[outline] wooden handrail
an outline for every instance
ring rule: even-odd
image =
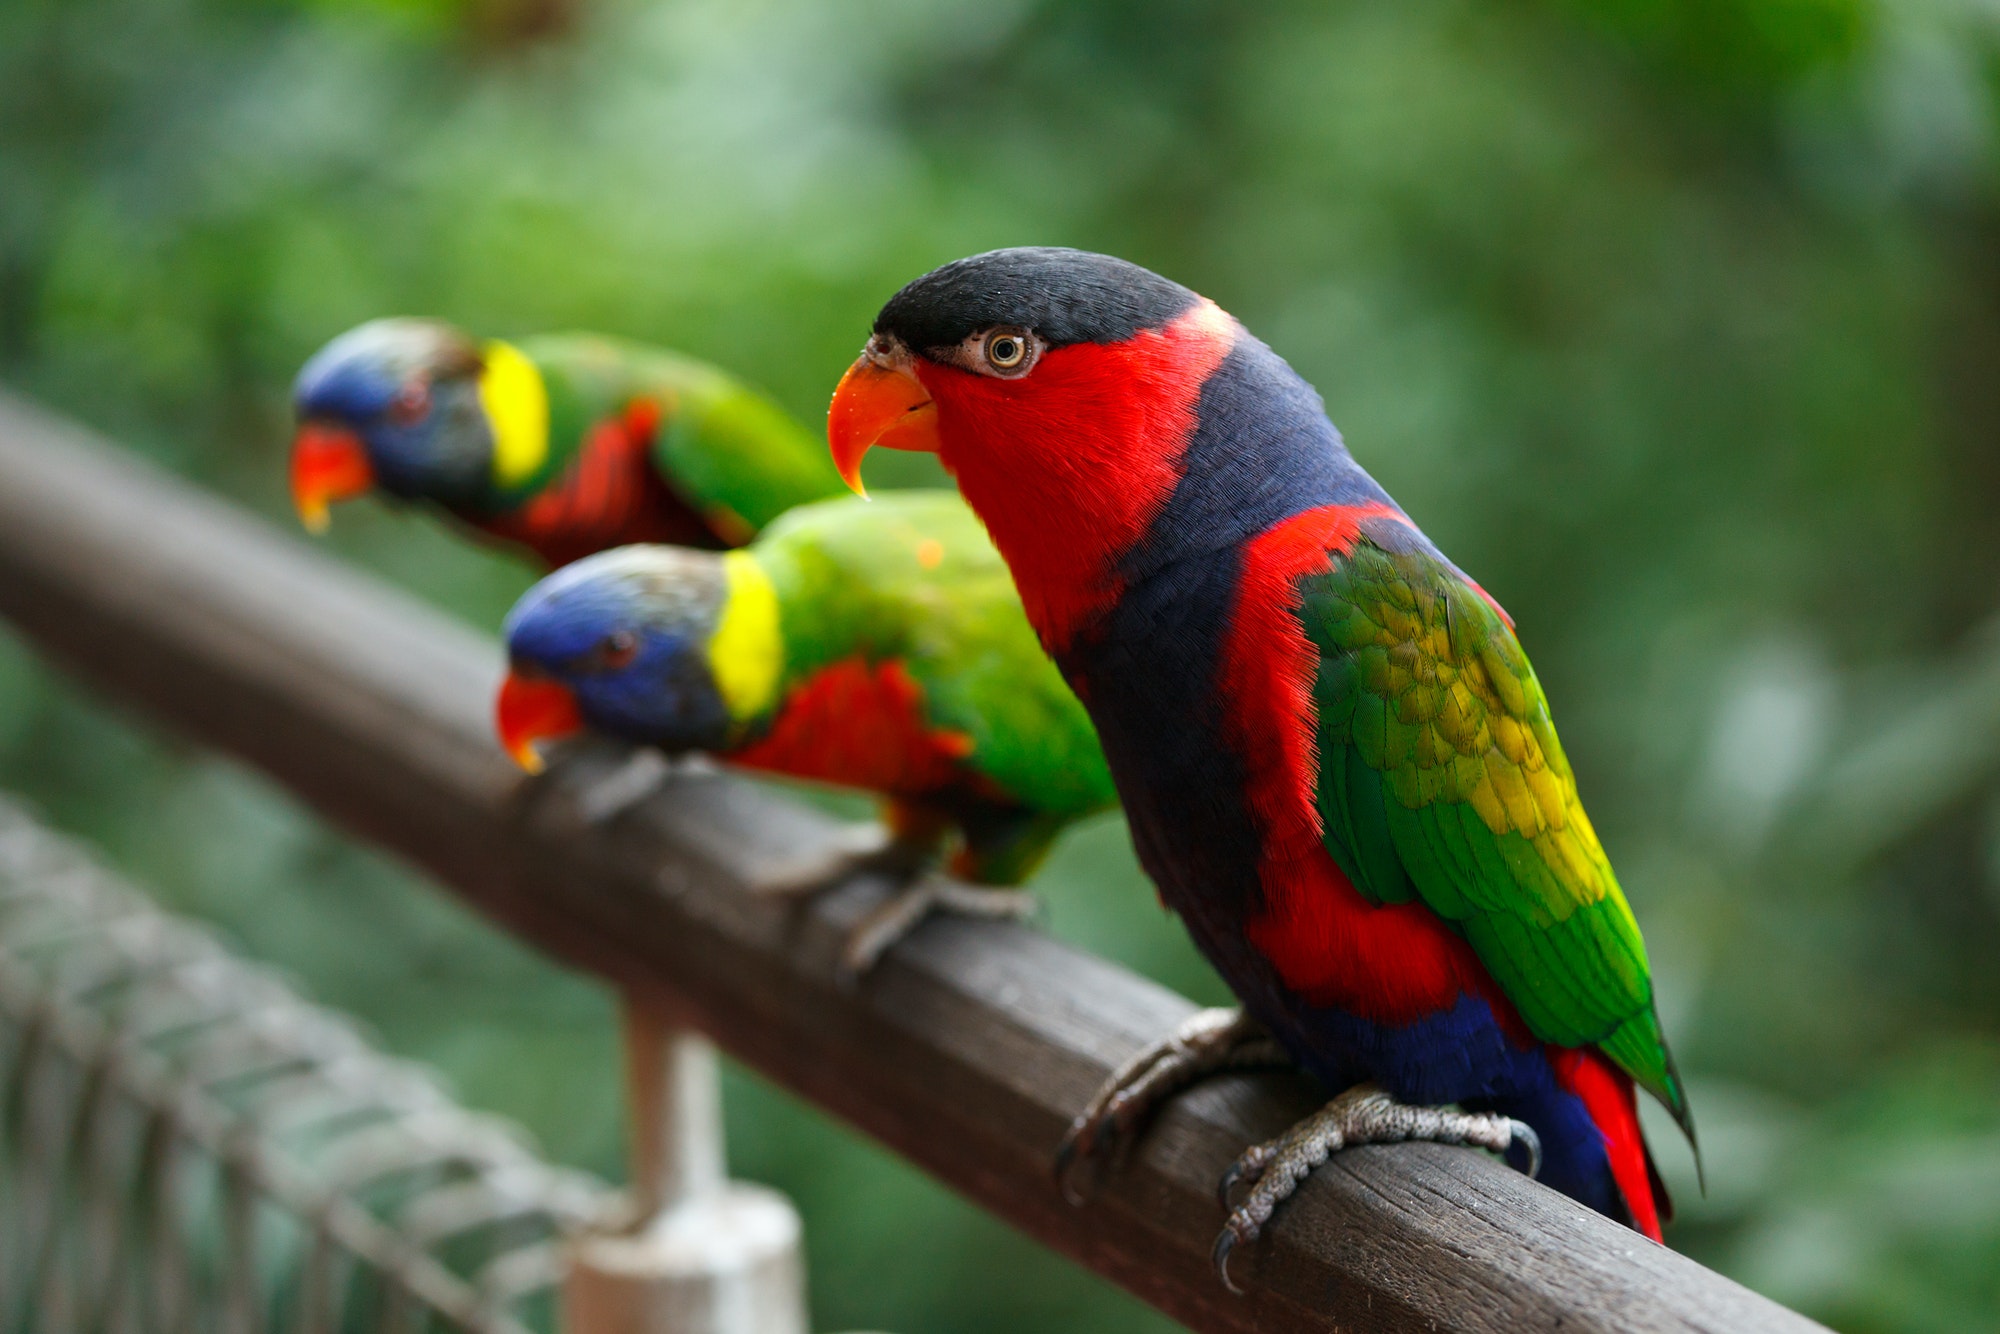
[[[664,1008],[780,1084],[855,1125],[1016,1226],[1200,1331],[1696,1330],[1759,1334],[1821,1327],[1471,1151],[1428,1145],[1362,1148],[1337,1155],[1231,1265],[1247,1296],[1226,1293],[1207,1258],[1222,1217],[1213,1194],[1218,1175],[1246,1144],[1279,1131],[1315,1101],[1302,1078],[1272,1074],[1219,1077],[1177,1101],[1098,1200],[1079,1210],[1063,1202],[1050,1176],[1050,1156],[1068,1119],[1117,1061],[1191,1012],[1186,999],[1029,928],[949,920],[927,922],[855,990],[836,981],[840,937],[887,889],[864,877],[802,910],[748,891],[822,849],[836,832],[828,818],[728,774],[683,773],[630,811],[596,826],[579,816],[578,798],[620,762],[615,752],[586,752],[541,780],[523,781],[492,740],[487,714],[502,660],[492,640],[23,401],[0,394],[0,612],[68,669],[200,742],[246,759],[354,833],[408,858],[524,940]]]

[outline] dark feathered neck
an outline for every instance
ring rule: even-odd
[[[1305,510],[1331,505],[1394,505],[1386,493],[1350,456],[1318,393],[1267,345],[1241,330],[1228,354],[1202,385],[1195,412],[1197,424],[1181,455],[1177,484],[1144,533],[1119,559],[1123,579],[1134,582],[1184,559],[1237,546]]]

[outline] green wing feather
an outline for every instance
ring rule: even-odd
[[[648,397],[658,403],[663,415],[653,454],[659,468],[681,494],[727,528],[739,527],[747,538],[796,505],[846,494],[824,442],[763,396],[713,365],[641,344],[591,334],[559,334],[524,340],[521,348],[542,370],[550,395],[552,455],[550,473],[573,449],[592,423],[620,413],[633,398]]]
[[[967,735],[973,742],[969,764],[1009,796],[1035,812],[1073,818],[1115,805],[1115,789],[1089,717],[1040,646],[1027,620],[1008,570],[977,519],[954,491],[885,491],[866,502],[852,496],[798,508],[774,523],[752,547],[779,592],[789,682],[843,658],[898,659],[923,690],[930,725]]]
[[[1686,1099],[1659,1026],[1641,933],[1581,803],[1539,683],[1511,628],[1488,602],[1445,562],[1424,549],[1393,553],[1363,541],[1328,573],[1301,581],[1301,619],[1321,655],[1316,687],[1320,767],[1317,797],[1328,849],[1364,894],[1379,903],[1421,900],[1464,935],[1533,1033],[1560,1046],[1596,1046],[1668,1106],[1693,1140]]]

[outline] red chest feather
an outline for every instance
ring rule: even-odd
[[[906,797],[935,792],[968,781],[962,764],[972,751],[972,739],[963,733],[930,728],[923,714],[923,690],[899,662],[868,663],[857,657],[827,667],[793,689],[766,735],[728,757],[735,763],[785,775]]]
[[[1361,895],[1325,848],[1316,797],[1318,762],[1313,684],[1320,658],[1299,622],[1297,583],[1353,548],[1367,522],[1406,522],[1392,507],[1372,505],[1308,510],[1263,533],[1245,547],[1220,677],[1253,817],[1261,833],[1263,910],[1246,928],[1250,941],[1276,966],[1286,985],[1316,1003],[1329,1004],[1378,1022],[1402,1024],[1447,1008],[1469,991],[1485,995],[1524,1044],[1531,1040],[1469,945],[1421,903],[1376,906]]]
[[[661,542],[704,547],[729,546],[657,475],[650,453],[659,420],[657,404],[636,399],[623,415],[594,425],[565,470],[546,487],[513,510],[476,521],[479,527],[495,536],[530,547],[551,566],[559,566],[610,547],[641,542]]]

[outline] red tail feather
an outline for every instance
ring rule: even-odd
[[[1671,1216],[1671,1206],[1653,1168],[1640,1126],[1633,1080],[1607,1059],[1591,1049],[1550,1048],[1550,1056],[1559,1082],[1581,1100],[1604,1139],[1613,1177],[1635,1227],[1657,1242],[1662,1240],[1662,1215]]]

